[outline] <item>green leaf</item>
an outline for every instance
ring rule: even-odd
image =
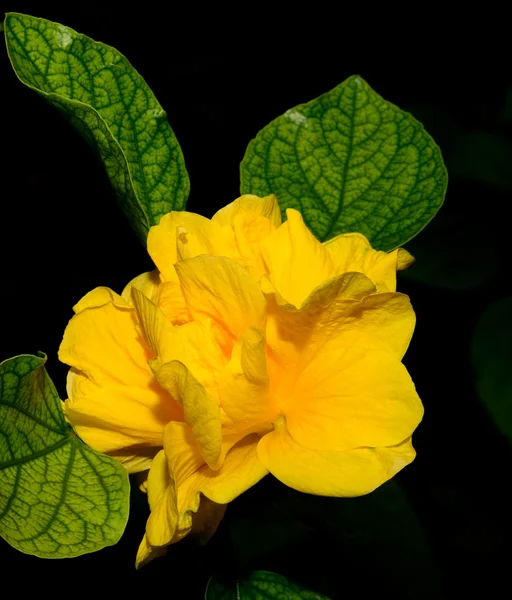
[[[40,94],[69,120],[97,151],[105,166],[122,208],[139,237],[145,243],[149,228],[159,222],[161,216],[173,210],[183,210],[187,199],[190,185],[181,149],[162,108],[146,83],[124,56],[115,49],[84,36],[65,26],[42,19],[16,13],[8,13],[5,22],[5,34],[8,53],[13,67],[20,81]]]
[[[305,589],[291,582],[284,576],[265,571],[254,571],[248,575],[248,577],[239,581],[235,581],[228,583],[222,581],[215,577],[211,578],[208,583],[205,594],[205,600],[328,600],[327,597]]]
[[[471,359],[475,369],[477,393],[483,402],[489,414],[499,429],[511,442],[512,439],[512,297],[507,297],[490,305],[484,313],[475,330],[471,345]]]
[[[43,366],[46,360],[44,353],[38,356],[22,355],[9,359],[0,364],[0,534],[7,542],[20,551],[44,558],[68,558],[95,551],[118,542],[126,526],[129,509],[129,482],[127,473],[117,461],[90,448],[79,439],[66,422],[58,395],[52,382]]]
[[[352,76],[329,92],[310,102],[293,108],[270,123],[250,142],[241,165],[241,191],[262,196],[272,193],[277,196],[282,210],[292,208],[301,211],[308,226],[320,240],[327,240],[339,234],[356,231],[366,235],[374,247],[383,250],[390,250],[410,240],[433,218],[443,202],[447,184],[447,175],[439,149],[415,118],[381,98],[361,77]]]

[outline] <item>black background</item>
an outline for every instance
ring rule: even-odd
[[[507,70],[492,72],[480,53],[480,63],[453,39],[452,53],[438,44],[437,51],[420,52],[422,34],[395,53],[372,52],[361,30],[356,52],[342,48],[324,53],[299,31],[271,27],[260,35],[246,19],[246,30],[235,28],[225,39],[218,29],[210,29],[207,39],[195,28],[195,21],[172,12],[133,12],[91,3],[62,9],[36,8],[20,1],[5,8],[56,20],[122,51],[147,81],[166,111],[183,150],[192,185],[188,209],[209,216],[239,195],[239,165],[247,144],[260,128],[289,108],[321,94],[356,72],[385,98],[420,117],[448,157],[451,129],[460,133],[476,128],[510,134],[510,125],[498,123],[512,79]],[[460,215],[490,232],[501,259],[494,277],[474,289],[453,291],[400,279],[399,290],[409,294],[418,316],[416,333],[405,361],[425,405],[426,415],[414,438],[419,457],[398,477],[423,526],[439,573],[445,597],[497,596],[511,558],[507,542],[511,532],[509,491],[511,450],[475,396],[468,346],[473,330],[487,304],[511,293],[507,214],[510,193],[466,177],[452,176],[442,214]],[[56,353],[72,307],[87,291],[104,284],[119,292],[132,277],[151,268],[150,260],[123,218],[101,164],[80,137],[51,107],[16,80],[3,47],[0,51],[0,83],[2,110],[1,212],[0,361],[20,353],[47,352],[47,368],[63,398],[66,367],[58,363]],[[100,596],[120,592],[164,593],[175,598],[201,598],[208,575],[231,561],[225,524],[207,547],[200,550],[186,540],[171,550],[168,556],[135,573],[133,563],[147,514],[145,498],[135,493],[130,524],[118,547],[69,561],[44,561],[18,553],[0,539],[2,584],[33,592],[48,591],[59,581],[93,591]],[[301,543],[280,544],[279,561],[263,556],[250,566],[281,570],[338,599],[353,593],[365,598],[379,592],[397,598],[430,597],[419,579],[416,590],[401,590],[396,574],[388,579],[378,559],[350,561],[350,551],[318,536]],[[277,488],[273,481],[262,483],[258,492],[236,501],[227,511],[257,515]]]

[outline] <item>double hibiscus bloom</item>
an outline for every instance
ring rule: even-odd
[[[189,212],[172,212],[148,233],[148,251],[158,269],[134,278],[120,295],[103,286],[90,292],[76,305],[59,351],[59,358],[70,366],[65,414],[76,432],[87,444],[120,460],[131,474],[141,472],[151,511],[137,558],[138,566],[165,552],[166,546],[183,538],[200,524],[202,511],[227,504],[270,472],[286,485],[311,494],[348,497],[368,494],[415,459],[410,437],[423,416],[423,408],[410,376],[401,362],[412,335],[416,318],[407,296],[396,292],[396,271],[409,265],[412,259],[403,248],[387,253],[373,250],[365,237],[357,233],[340,235],[321,244],[306,227],[299,212],[289,209],[283,224],[276,197],[243,196],[216,213],[211,220]]]

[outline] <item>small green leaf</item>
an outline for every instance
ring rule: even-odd
[[[164,111],[143,79],[122,54],[112,47],[95,41],[60,24],[18,13],[8,13],[5,22],[5,33],[7,48],[12,65],[20,81],[40,94],[69,120],[97,151],[103,161],[122,208],[139,237],[145,243],[149,228],[159,222],[161,216],[173,210],[182,210],[187,200],[190,186],[182,152]]]
[[[471,357],[476,373],[476,386],[478,394],[499,430],[512,442],[512,297],[507,297],[490,305],[484,313],[476,328],[471,345]]]
[[[205,600],[329,600],[326,596],[321,595],[311,591],[306,590],[291,582],[284,576],[265,571],[255,571],[249,574],[247,578],[229,583],[225,583],[214,577],[209,580],[205,594]]]
[[[7,542],[20,551],[44,558],[68,558],[99,550],[118,542],[126,526],[129,509],[129,480],[124,468],[115,460],[91,449],[76,436],[65,420],[59,397],[51,380],[43,367],[46,357],[42,354],[38,356],[22,355],[7,360],[0,364],[0,534]]]
[[[310,102],[291,109],[264,128],[249,145],[241,165],[241,191],[262,196],[272,193],[276,195],[282,209],[293,208],[301,211],[308,226],[320,240],[327,240],[339,234],[356,231],[366,235],[374,247],[383,250],[390,250],[410,240],[433,218],[443,202],[447,184],[447,175],[439,149],[415,118],[381,98],[361,77],[352,76],[329,92]]]

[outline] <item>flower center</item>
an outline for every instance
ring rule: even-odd
[[[273,423],[273,428],[278,431],[283,431],[286,427],[286,419],[284,415],[282,414],[281,413]]]

